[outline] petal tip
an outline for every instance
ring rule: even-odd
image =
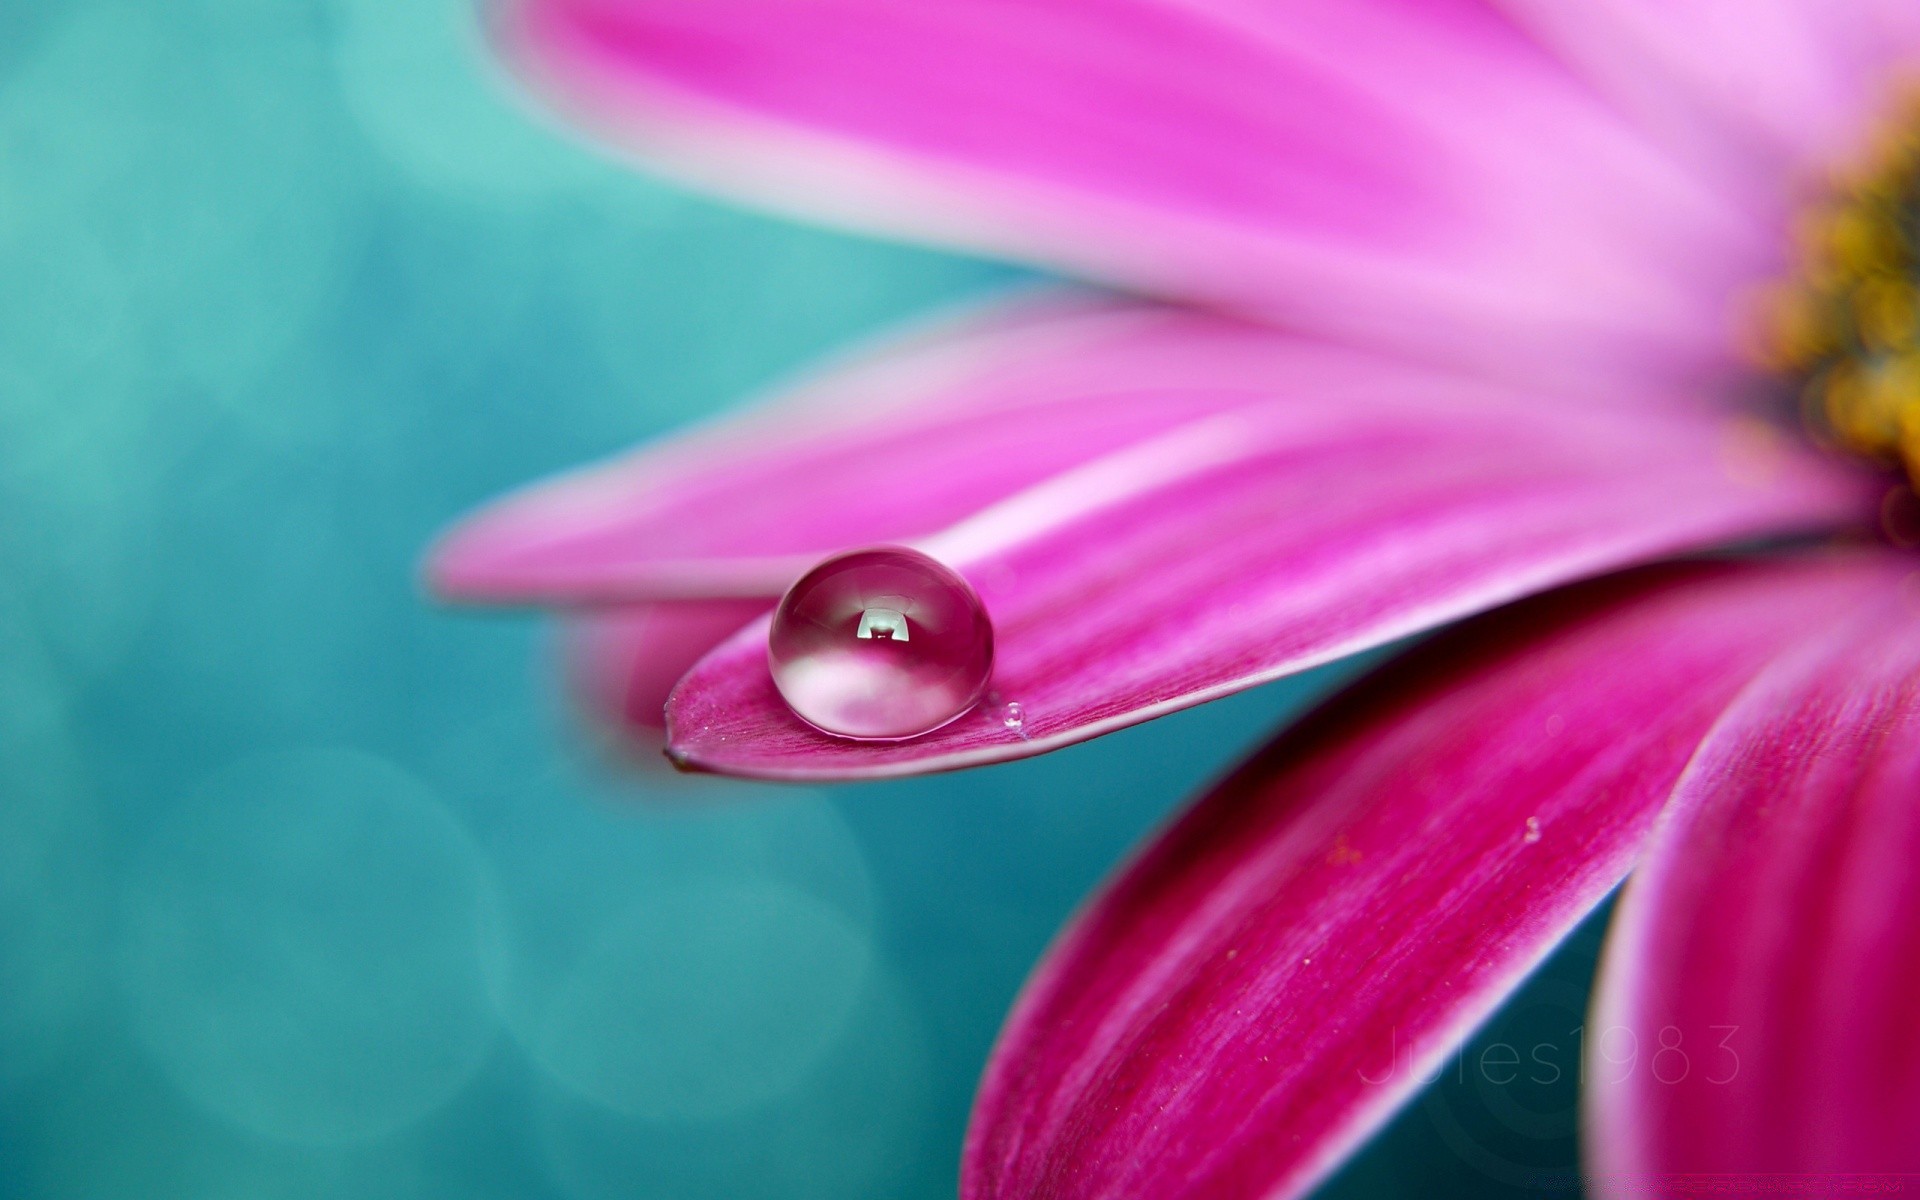
[[[464,517],[442,532],[433,541],[421,560],[419,575],[423,587],[432,598],[443,603],[472,604],[497,602],[511,594],[515,571],[512,539],[503,538],[488,510]]]

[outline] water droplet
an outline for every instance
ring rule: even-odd
[[[1003,723],[1007,729],[1014,731],[1020,731],[1023,727],[1025,716],[1023,705],[1018,702],[1011,702],[1005,705]]]
[[[1542,836],[1540,823],[1537,817],[1528,817],[1525,822],[1526,830],[1523,839],[1526,844],[1538,843]]]
[[[769,665],[782,698],[804,721],[828,733],[856,739],[893,740],[913,737],[939,728],[973,708],[985,691],[993,660],[993,629],[979,598],[964,578],[928,555],[902,547],[884,546],[839,553],[815,566],[788,590],[775,614],[769,636]]]

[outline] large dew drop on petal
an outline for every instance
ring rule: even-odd
[[[825,732],[849,738],[887,740],[910,738],[941,727],[970,710],[983,695],[993,664],[993,629],[984,608],[968,581],[942,563],[915,550],[885,546],[840,553],[816,565],[787,592],[772,620],[767,657],[778,691],[797,715]]]

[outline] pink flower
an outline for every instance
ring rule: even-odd
[[[688,767],[776,778],[860,778],[957,767],[1037,753],[1474,615],[1335,699],[1188,811],[1093,898],[1030,980],[986,1071],[965,1156],[967,1197],[1283,1197],[1307,1190],[1372,1131],[1630,869],[1591,1025],[1681,1058],[1589,1077],[1593,1172],[1643,1189],[1680,1173],[1920,1172],[1920,560],[1872,536],[1911,517],[1890,465],[1920,464],[1920,116],[1894,103],[1898,72],[1920,58],[1920,6],[1901,0],[1047,0],[519,0],[498,10],[499,39],[525,74],[575,116],[667,171],[801,213],[1038,262],[1187,306],[1060,291],[1018,298],[923,334],[733,421],[513,497],[459,528],[435,554],[433,580],[449,596],[573,609],[591,688],[628,720],[665,709],[670,755]],[[965,573],[994,619],[996,700],[925,736],[891,743],[838,740],[797,719],[768,675],[766,608],[823,554],[905,540]],[[1814,406],[1825,449],[1778,410],[1797,393]],[[1664,567],[1640,565],[1728,545],[1748,552]]]

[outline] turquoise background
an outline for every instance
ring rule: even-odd
[[[467,10],[452,0],[35,0],[0,5],[0,1197],[471,1197],[949,1197],[971,1090],[1003,1012],[1052,931],[1126,846],[1328,681],[1278,686],[1027,764],[883,786],[786,790],[617,769],[573,726],[538,618],[441,612],[418,594],[417,557],[438,528],[491,494],[712,413],[859,335],[1022,279],[1012,269],[800,228],[722,207],[602,160],[529,114],[491,72]],[[1455,1081],[1436,1089],[1336,1185],[1343,1195],[1479,1195],[1571,1161],[1570,1088],[1480,1090]],[[1595,936],[1592,930],[1504,1021],[1570,1045]]]

